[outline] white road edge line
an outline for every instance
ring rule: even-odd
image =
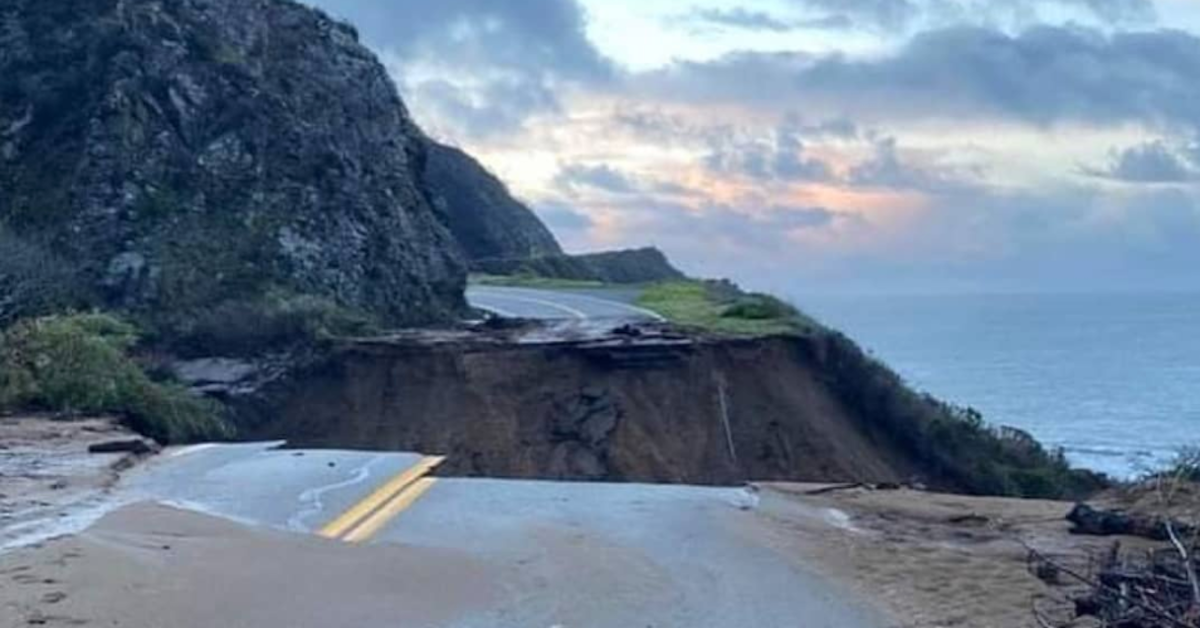
[[[501,300],[505,300],[536,304],[565,312],[580,320],[585,320],[589,318],[589,315],[577,309],[545,300],[526,297],[519,297],[507,295],[492,294],[488,297]]]
[[[184,447],[171,452],[168,455],[169,458],[176,458],[185,456],[216,447],[218,445],[214,443],[207,443]]]
[[[663,316],[650,310],[615,300],[605,299],[588,295],[572,293],[566,293],[568,296],[598,303],[637,313],[650,318],[658,322],[665,322],[668,320]]]
[[[476,299],[469,299],[469,304],[476,308],[490,312],[503,317],[516,318],[521,318],[520,315],[502,308],[482,302]]]

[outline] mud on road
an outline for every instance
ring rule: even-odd
[[[89,454],[89,447],[99,444],[134,439],[138,437],[111,419],[63,421],[37,417],[0,417],[0,550],[29,539],[71,530],[73,524],[72,517],[102,500],[104,494],[116,484],[121,472],[138,460],[135,454],[125,453]]]

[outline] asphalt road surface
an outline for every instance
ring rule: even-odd
[[[439,458],[415,454],[282,450],[269,443],[193,447],[168,453],[128,476],[114,496],[114,504],[155,501],[254,526],[327,537],[330,544],[352,548],[372,544],[408,550],[412,556],[464,556],[485,568],[499,593],[496,598],[444,625],[456,628],[556,627],[755,628],[874,628],[884,622],[835,585],[810,572],[799,558],[782,553],[756,533],[770,519],[761,514],[757,495],[743,489],[436,478],[433,474]],[[422,567],[404,578],[421,579]],[[403,588],[405,581],[381,584]]]
[[[472,306],[504,317],[552,320],[622,319],[632,321],[663,320],[658,314],[631,304],[628,292],[595,290],[549,290],[522,288],[483,286],[472,286],[467,289],[466,297]]]

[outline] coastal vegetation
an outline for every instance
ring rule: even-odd
[[[756,336],[780,334],[810,334],[823,330],[820,325],[793,306],[775,296],[759,293],[746,293],[729,281],[711,281],[683,280],[653,284],[644,288],[637,305],[658,313],[672,322],[682,326],[709,332]]]
[[[152,380],[131,355],[139,337],[136,328],[121,319],[106,314],[86,313],[47,316],[22,320],[0,332],[0,411],[37,410],[65,417],[102,414],[118,415],[133,429],[164,443],[173,443],[229,437],[233,434],[218,402],[195,396],[176,383]]]
[[[990,425],[978,411],[949,404],[914,389],[898,374],[882,362],[866,353],[852,340],[839,332],[825,329],[810,337],[807,344],[810,356],[834,393],[878,434],[923,463],[931,477],[969,493],[1032,498],[1080,499],[1109,486],[1110,480],[1100,474],[1071,467],[1061,450],[1049,451],[1030,435],[1018,429]]]
[[[380,333],[381,326],[377,318],[369,313],[341,305],[326,297],[298,293],[280,288],[270,288],[260,295],[213,304],[173,318],[155,329],[152,341],[183,357],[216,355],[229,356],[251,356],[286,350],[299,345],[313,345],[337,337],[362,336]]]

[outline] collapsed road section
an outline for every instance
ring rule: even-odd
[[[236,381],[194,381],[234,407],[243,438],[287,441],[293,446],[432,452],[448,457],[439,470],[442,475],[732,485],[751,479],[893,482],[908,480],[920,467],[844,398],[843,388],[830,382],[829,339],[788,336],[734,339],[680,333],[666,326],[649,323],[610,329],[597,322],[505,323],[469,331],[409,332],[384,338],[346,342],[300,365],[261,367],[226,365],[222,372],[236,372]],[[180,371],[204,372],[193,364]]]

